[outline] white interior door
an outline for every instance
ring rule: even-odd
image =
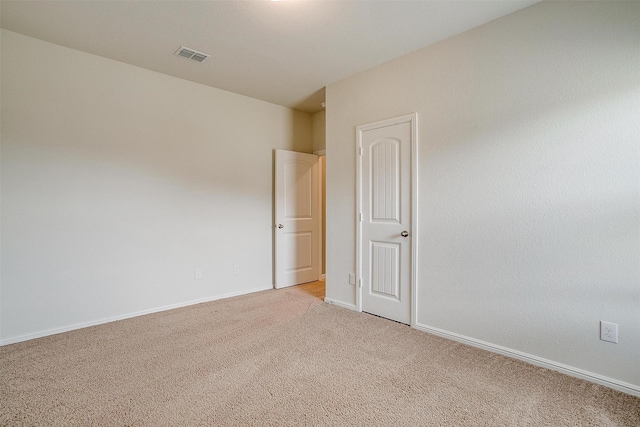
[[[276,150],[275,157],[275,204],[275,250],[276,288],[280,288],[318,280],[319,276],[319,248],[320,240],[318,174],[318,156],[311,154],[301,153],[282,150]]]
[[[359,281],[360,310],[407,324],[411,323],[412,284],[414,279],[413,254],[414,227],[412,227],[412,153],[415,149],[415,114],[358,127],[358,136],[360,164],[359,179],[360,208],[359,229]]]

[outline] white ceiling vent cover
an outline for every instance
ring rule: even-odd
[[[175,52],[175,55],[180,56],[200,62],[203,62],[212,55],[206,54],[183,46]]]

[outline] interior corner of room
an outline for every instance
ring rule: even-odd
[[[638,143],[640,36],[640,14],[637,2],[542,2],[327,85],[325,110],[309,113],[173,77],[1,29],[1,206],[0,343],[7,344],[142,314],[274,288],[274,150],[319,154],[322,206],[321,277],[326,277],[326,302],[358,310],[358,177],[357,128],[384,120],[416,114],[416,149],[412,157],[415,237],[410,325],[417,329],[543,366],[640,396],[640,220]],[[601,321],[616,323],[616,343],[600,340]]]

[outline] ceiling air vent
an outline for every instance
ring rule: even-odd
[[[175,55],[180,56],[200,62],[204,62],[204,61],[211,56],[209,55],[183,46],[175,52]]]

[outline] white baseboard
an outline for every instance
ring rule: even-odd
[[[356,310],[356,306],[355,305],[342,302],[333,300],[325,297],[324,300],[327,303],[338,306],[338,307],[345,308],[351,310]]]
[[[243,295],[266,290],[273,289],[272,285],[256,288],[241,291],[228,293],[216,296],[203,298],[141,311],[102,319],[94,321],[81,323],[59,328],[55,328],[31,334],[24,335],[8,339],[0,340],[0,346],[12,344],[52,335],[107,323],[159,312],[170,310],[187,306]]]
[[[640,397],[640,386],[634,385],[567,365],[515,350],[447,331],[426,325],[415,323],[414,328],[421,331],[429,333],[479,348],[510,357],[538,366],[559,372],[598,384],[635,396]]]

